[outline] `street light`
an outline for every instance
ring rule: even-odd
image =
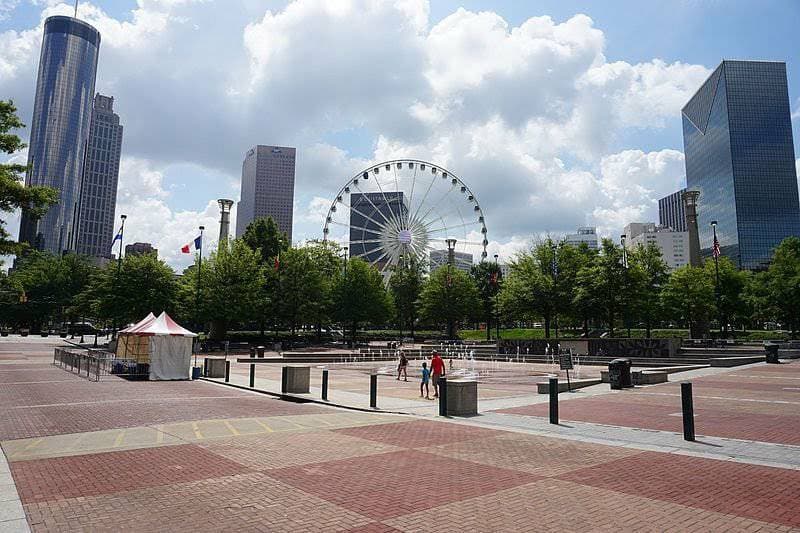
[[[455,260],[455,248],[457,240],[453,238],[447,238],[446,242],[448,250],[448,263],[450,266],[454,266]]]
[[[557,252],[557,245],[554,241],[550,240],[550,245],[552,253],[551,267],[552,271],[553,283],[553,318],[556,340],[558,337],[558,314],[556,306],[557,300],[557,295],[556,293],[557,289],[558,275]]]
[[[202,256],[203,232],[205,228],[203,225],[199,225],[200,235],[200,240],[198,264],[198,268],[196,282],[196,306],[198,329],[199,331],[202,327],[202,324],[200,316],[201,287]]]
[[[498,284],[499,282],[499,267],[498,262],[499,254],[494,254],[495,266],[496,266],[495,275],[495,294],[496,326],[496,338],[498,342],[498,348],[499,346],[500,335],[499,296]]]
[[[721,302],[721,292],[719,268],[718,262],[720,254],[720,248],[716,233],[717,221],[713,219],[710,224],[712,228],[713,234],[712,254],[714,259],[715,267],[715,292],[718,318],[720,322],[720,332],[723,333],[723,326],[725,321],[723,320]]]
[[[453,238],[447,238],[446,242],[448,250],[448,269],[446,277],[446,284],[448,307],[448,339],[452,340],[454,336],[454,329],[453,320],[450,315],[451,311],[451,280],[452,272],[451,270],[455,262],[455,247],[457,240]]]
[[[627,235],[623,233],[620,237],[620,241],[622,249],[622,265],[625,270],[627,275],[628,261],[626,243]],[[628,314],[627,304],[626,309],[624,313],[625,317],[624,316],[627,333],[629,339],[631,336],[630,318]]]
[[[121,279],[121,274],[123,246],[124,230],[125,222],[127,218],[127,214],[120,214],[121,221],[121,225],[119,233],[119,249],[117,263],[117,276],[116,285],[118,290]],[[112,339],[115,339],[118,327],[117,319],[115,316]],[[115,290],[115,298],[119,293]]]

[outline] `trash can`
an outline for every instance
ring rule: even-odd
[[[250,356],[251,358],[255,357],[256,353],[256,349],[254,346],[250,346],[249,349]]]
[[[200,367],[192,367],[192,379],[195,380],[199,379],[201,375],[202,368]]]
[[[631,360],[626,358],[621,359],[624,363],[622,370],[621,379],[623,389],[624,388],[632,388],[633,386],[631,370]]]
[[[257,353],[259,358],[263,358],[265,354],[265,347],[263,346],[258,346],[257,349]]]
[[[610,388],[613,390],[620,390],[624,387],[623,374],[625,372],[628,361],[624,359],[614,359],[608,363],[608,369]],[[627,367],[628,373],[628,378],[630,381],[629,367]]]
[[[766,351],[766,363],[779,364],[779,355],[778,357],[779,344],[771,342],[765,342],[764,346]]]

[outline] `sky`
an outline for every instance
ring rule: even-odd
[[[629,221],[657,221],[657,199],[686,185],[680,110],[722,59],[758,59],[786,61],[797,165],[800,169],[800,58],[797,51],[800,4],[797,0],[536,1],[420,0],[97,0],[79,3],[78,17],[97,27],[102,36],[96,91],[113,96],[124,130],[117,214],[127,213],[125,241],[152,242],[162,258],[179,271],[193,260],[179,250],[196,236],[198,226],[218,227],[217,197],[239,199],[241,164],[247,150],[258,143],[297,147],[297,159],[293,237],[296,242],[321,237],[326,206],[348,179],[371,164],[398,158],[426,159],[454,172],[472,189],[484,209],[491,254],[507,261],[539,235],[569,232],[582,225],[595,225],[602,236],[618,236]],[[72,3],[43,0],[0,0],[0,99],[13,99],[23,122],[30,123],[44,18],[56,14],[72,14]],[[11,214],[8,228],[16,236],[19,214]],[[24,150],[9,159],[25,163]]]

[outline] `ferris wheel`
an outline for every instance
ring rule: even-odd
[[[403,159],[384,162],[365,169],[349,179],[337,194],[328,211],[323,230],[323,238],[338,243],[347,249],[351,257],[361,257],[387,276],[398,263],[414,259],[429,262],[432,269],[447,262],[451,249],[457,266],[464,268],[487,257],[487,230],[482,209],[475,195],[459,177],[438,165],[419,160]]]

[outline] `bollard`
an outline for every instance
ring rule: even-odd
[[[204,358],[203,367],[203,377],[208,377],[208,358]]]
[[[328,399],[328,379],[329,375],[328,373],[328,369],[323,369],[322,374],[322,386],[321,399],[327,401]]]
[[[254,388],[255,380],[255,364],[251,363],[250,365],[249,382],[250,388]]]
[[[550,423],[558,425],[558,378],[549,378],[549,411]]]
[[[377,374],[374,373],[370,375],[370,408],[377,408]]]
[[[447,416],[447,380],[445,376],[440,376],[438,380],[439,402],[439,416]]]
[[[288,369],[286,366],[282,367],[281,386],[281,392],[282,394],[286,394],[288,387]]]
[[[226,383],[230,381],[230,361],[226,361],[225,364],[225,376],[224,380]]]
[[[695,441],[695,433],[693,407],[692,390],[692,386],[691,382],[682,382],[681,385],[682,412],[683,416],[683,425],[684,439],[688,441]]]

